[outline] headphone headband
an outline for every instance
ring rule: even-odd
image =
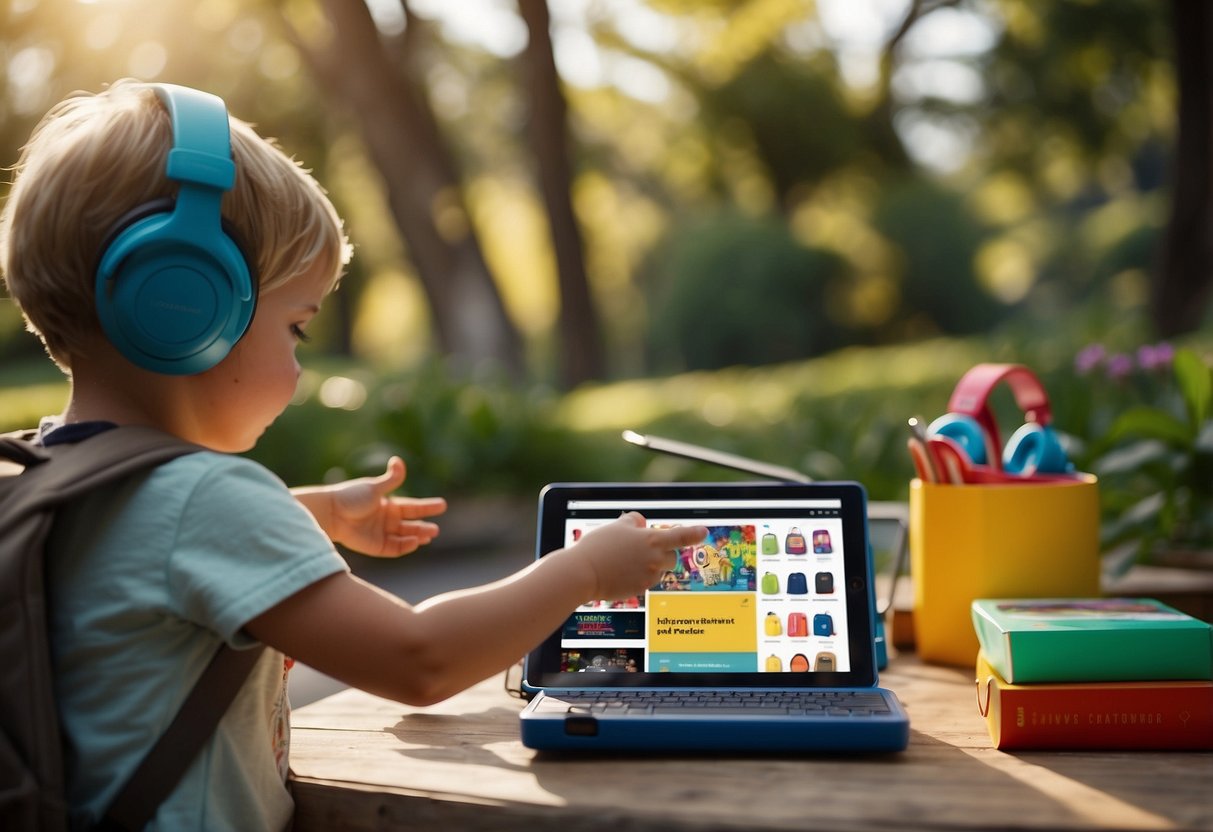
[[[173,133],[173,147],[169,153],[166,171],[168,177],[184,184],[189,183],[224,191],[231,190],[235,181],[235,165],[231,156],[230,132],[226,107],[222,99],[210,93],[173,84],[150,85],[164,104],[169,114]]]
[[[1006,381],[1012,392],[1016,404],[1024,414],[1025,421],[1045,425],[1051,423],[1051,408],[1046,390],[1037,376],[1026,365],[985,363],[974,366],[962,376],[954,390],[948,404],[948,411],[972,416],[986,432],[996,447],[1001,447],[1001,440],[996,421],[989,404],[989,397],[1000,382]]]

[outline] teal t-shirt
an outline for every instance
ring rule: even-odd
[[[241,629],[246,623],[312,583],[348,568],[324,533],[278,478],[253,461],[206,451],[179,458],[60,511],[46,549],[52,656],[65,743],[69,803],[99,815],[172,719],[222,641],[239,648],[254,643]],[[278,830],[289,824],[293,806],[285,783],[289,737],[289,705],[286,698],[286,671],[290,663],[281,653],[267,649],[213,735],[148,828],[163,830]]]

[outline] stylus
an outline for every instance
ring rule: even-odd
[[[809,483],[812,479],[799,471],[680,441],[656,436],[643,434],[630,430],[624,430],[622,434],[624,440],[632,444],[651,450],[720,466],[784,482]]]

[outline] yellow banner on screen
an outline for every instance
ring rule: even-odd
[[[648,635],[649,650],[656,652],[754,652],[757,648],[756,601],[751,593],[652,593],[649,598]]]

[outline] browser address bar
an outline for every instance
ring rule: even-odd
[[[841,509],[841,500],[754,499],[750,500],[697,500],[693,501],[679,500],[575,500],[568,500],[567,509],[595,510],[660,509],[680,509],[690,511],[701,509]]]

